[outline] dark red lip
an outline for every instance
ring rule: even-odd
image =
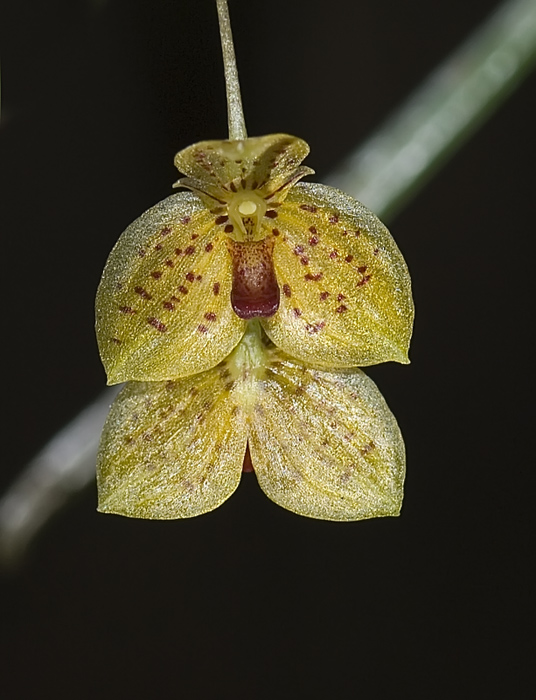
[[[280,297],[280,292],[273,265],[273,240],[266,240],[255,242],[239,242],[228,240],[228,247],[232,258],[233,270],[233,279],[231,295],[231,302],[233,310],[240,318],[247,320],[257,317],[268,317],[274,315],[279,307]]]

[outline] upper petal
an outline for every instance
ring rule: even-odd
[[[200,183],[206,183],[204,188],[198,185],[199,190],[215,195],[236,192],[237,187],[248,190],[259,190],[265,196],[291,181],[301,162],[310,151],[306,142],[296,137],[285,134],[274,134],[240,140],[203,141],[188,147],[175,156],[175,166],[182,172]],[[191,181],[185,182],[188,187],[194,186]],[[313,171],[300,171],[300,176]]]
[[[335,189],[320,184],[298,183],[289,193],[273,221],[278,233],[274,250],[274,266],[278,283],[282,292],[279,310],[275,315],[261,322],[273,342],[292,356],[318,366],[331,367],[365,366],[390,360],[406,363],[414,313],[409,273],[405,262],[390,233],[375,215],[354,199]]]
[[[197,373],[216,365],[236,346],[244,332],[245,322],[231,310],[230,295],[232,282],[231,261],[225,242],[224,229],[195,194],[184,192],[170,197],[149,210],[127,228],[112,251],[106,264],[96,297],[96,325],[98,344],[110,384],[131,380],[152,381],[177,378]]]

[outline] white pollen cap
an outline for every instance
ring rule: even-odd
[[[255,213],[257,209],[257,204],[250,200],[245,200],[241,202],[238,207],[238,210],[241,215],[247,216],[251,215]]]

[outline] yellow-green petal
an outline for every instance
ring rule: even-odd
[[[175,155],[175,164],[179,171],[201,184],[196,185],[202,190],[215,197],[225,198],[225,194],[231,195],[239,188],[247,190],[257,190],[261,196],[265,196],[281,187],[290,180],[301,162],[309,152],[309,147],[304,140],[285,134],[272,134],[266,136],[254,137],[243,140],[203,141],[190,146]],[[196,187],[192,180],[184,180],[185,186]],[[301,176],[313,171],[304,168],[301,172]]]
[[[330,372],[308,368],[273,350],[262,381],[258,383],[254,406],[250,416],[249,441],[252,463],[261,488],[269,498],[279,505],[300,515],[327,520],[350,521],[383,516],[398,516],[402,504],[405,469],[405,455],[404,444],[396,421],[374,383],[359,369]]]
[[[205,208],[199,197],[188,191],[169,197],[146,212],[126,229],[112,251],[106,264],[96,297],[96,329],[100,353],[110,384],[126,381],[156,381],[177,378],[197,373],[214,366],[232,351],[244,333],[245,323],[233,313],[230,303],[232,276],[231,259],[225,243],[224,223],[218,225],[218,217]]]
[[[277,234],[274,250],[274,267],[278,283],[282,292],[279,310],[274,316],[262,320],[262,325],[273,342],[290,355],[317,366],[328,367],[364,366],[391,360],[406,363],[413,323],[414,311],[409,273],[403,257],[387,229],[372,212],[354,199],[335,189],[320,184],[298,183],[290,191],[272,223]]]
[[[118,514],[130,517],[154,519],[171,519],[193,517],[212,510],[222,504],[236,489],[240,480],[247,439],[244,414],[237,405],[225,367],[221,366],[196,376],[169,382],[129,382],[114,402],[103,431],[97,466],[97,477],[100,512]]]

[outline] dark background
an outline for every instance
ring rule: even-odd
[[[532,346],[528,342],[533,265],[528,249],[534,235],[535,80],[531,77],[390,226],[412,272],[417,312],[410,366],[388,364],[369,369],[400,423],[407,444],[408,476],[402,517],[344,524],[307,520],[277,507],[264,496],[250,473],[224,507],[197,519],[172,522],[136,521],[96,514],[96,489],[90,488],[54,519],[31,549],[21,568],[4,576],[1,591],[0,694],[7,699],[53,698],[388,698],[532,697],[528,568],[534,556],[533,429],[528,417]],[[1,127],[4,369],[2,491],[47,440],[102,390],[105,380],[93,334],[93,296],[106,258],[121,231],[147,208],[172,193],[174,153],[195,140],[226,137],[226,112],[215,6],[211,0],[100,0],[20,0],[7,6],[3,22],[3,118]],[[283,131],[305,138],[311,146],[310,164],[320,181],[352,147],[360,143],[497,4],[489,0],[330,2],[232,0],[231,9],[249,134]]]

